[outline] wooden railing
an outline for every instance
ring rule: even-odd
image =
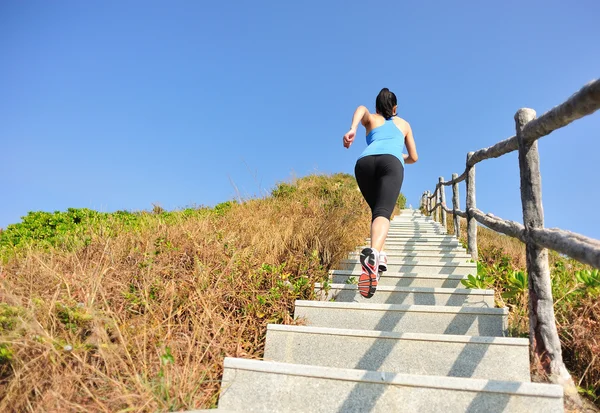
[[[467,238],[468,250],[475,261],[478,257],[477,240],[477,222],[491,229],[518,239],[526,244],[527,269],[529,276],[529,295],[530,337],[532,353],[554,381],[561,383],[571,392],[574,386],[568,372],[564,366],[554,316],[547,248],[548,248],[600,269],[600,241],[578,234],[556,228],[548,229],[544,228],[541,185],[537,140],[546,135],[600,109],[600,80],[595,80],[586,85],[564,102],[537,118],[534,110],[525,108],[518,110],[515,116],[516,135],[489,147],[467,154],[465,171],[460,175],[454,174],[449,182],[440,177],[433,193],[425,191],[421,199],[421,207],[446,227],[446,213],[453,213],[455,236],[460,237],[459,216],[467,219]],[[483,160],[500,157],[515,150],[519,152],[520,185],[523,216],[523,224],[499,218],[491,214],[487,214],[476,208],[475,177],[475,165]],[[460,211],[458,184],[466,180],[466,211]],[[453,209],[447,208],[445,200],[445,185],[453,188]]]

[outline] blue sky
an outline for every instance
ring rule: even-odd
[[[0,228],[17,221],[30,210],[64,210],[69,207],[86,207],[104,211],[150,209],[155,202],[170,210],[193,204],[210,205],[240,196],[244,198],[267,193],[275,183],[315,172],[353,172],[354,162],[364,147],[364,131],[348,151],[341,144],[355,108],[362,103],[374,111],[375,96],[382,87],[389,87],[399,98],[399,113],[412,124],[420,161],[407,167],[403,191],[415,207],[423,190],[432,189],[439,177],[463,172],[466,153],[491,145],[514,134],[514,114],[519,107],[532,107],[541,115],[600,74],[600,55],[598,51],[600,3],[594,0],[508,2],[461,1],[457,2],[256,1],[252,2],[163,1],[5,1],[0,3],[0,189]],[[600,196],[596,189],[600,120],[599,112],[539,141],[546,224],[600,238],[600,220],[594,212]],[[481,210],[522,222],[517,153],[477,165],[477,205]],[[461,185],[461,203],[464,208],[465,186]]]

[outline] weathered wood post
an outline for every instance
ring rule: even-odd
[[[475,165],[469,166],[469,162],[474,153],[475,152],[469,152],[467,156],[467,175],[466,180],[467,192],[466,201],[467,223],[468,247],[468,251],[474,261],[478,261],[477,236],[477,223],[470,211],[472,208],[476,208],[475,179]]]
[[[453,194],[452,203],[453,201],[453,218],[456,238],[460,240],[460,217],[456,214],[456,210],[460,210],[459,197],[459,184],[455,181],[452,186]],[[454,173],[452,176],[452,180],[458,179],[458,174]]]
[[[430,212],[430,216],[432,220],[435,220],[435,217],[432,204],[433,204],[432,199],[433,201],[432,195],[430,191],[428,191],[428,209]]]
[[[440,197],[439,195],[441,205],[442,205],[440,209],[441,211],[441,221],[444,228],[447,232],[447,214],[444,208],[445,204],[445,188],[443,184],[444,180],[444,178],[443,177],[439,177],[439,191]]]
[[[539,247],[529,240],[526,244],[526,261],[528,274],[529,292],[529,315],[531,355],[536,364],[542,367],[552,381],[563,385],[567,396],[578,398],[577,390],[569,373],[563,363],[560,340],[557,331],[553,306],[552,290],[547,249]],[[528,143],[522,134],[525,125],[536,117],[536,113],[533,109],[523,108],[515,113],[516,133],[518,143],[523,222],[526,233],[535,228],[543,228],[544,220],[538,146],[537,141]]]
[[[438,214],[437,205],[438,195],[437,188],[436,188],[433,193],[432,196],[433,196],[431,200],[432,202],[433,213],[432,214],[433,218],[437,223],[438,219]]]

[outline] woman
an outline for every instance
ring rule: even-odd
[[[387,257],[382,250],[389,229],[391,216],[401,189],[404,173],[404,164],[411,164],[417,161],[418,157],[410,124],[397,116],[397,99],[394,93],[385,88],[380,91],[376,99],[376,114],[370,114],[366,107],[360,105],[354,113],[350,130],[343,137],[344,147],[349,148],[354,140],[359,122],[366,128],[367,147],[360,156],[355,166],[355,175],[362,194],[371,209],[372,214],[371,235],[371,246],[361,251],[360,259],[362,270],[359,280],[358,289],[361,295],[370,299],[375,292],[378,284],[378,272],[387,270]],[[405,144],[408,154],[402,154]]]

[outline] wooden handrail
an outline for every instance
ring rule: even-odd
[[[529,314],[531,330],[530,339],[533,359],[548,373],[551,380],[562,384],[570,392],[577,394],[576,387],[564,365],[555,320],[547,249],[551,249],[584,263],[600,269],[600,241],[564,230],[544,228],[541,183],[537,140],[574,121],[600,109],[600,80],[594,80],[583,87],[564,102],[537,118],[534,110],[525,108],[515,113],[516,135],[487,148],[468,153],[464,172],[459,176],[455,173],[449,182],[440,177],[433,194],[425,193],[421,204],[435,218],[437,210],[441,211],[441,219],[446,226],[446,213],[453,213],[456,237],[460,237],[459,216],[467,219],[467,238],[468,250],[474,260],[478,260],[477,241],[477,221],[493,230],[521,240],[526,244],[527,269],[529,276]],[[476,208],[475,165],[483,160],[500,157],[515,150],[519,150],[520,185],[524,224],[506,220],[487,214]],[[467,188],[465,212],[459,209],[458,183],[464,180]],[[445,204],[444,185],[453,187],[453,206],[450,210]]]

